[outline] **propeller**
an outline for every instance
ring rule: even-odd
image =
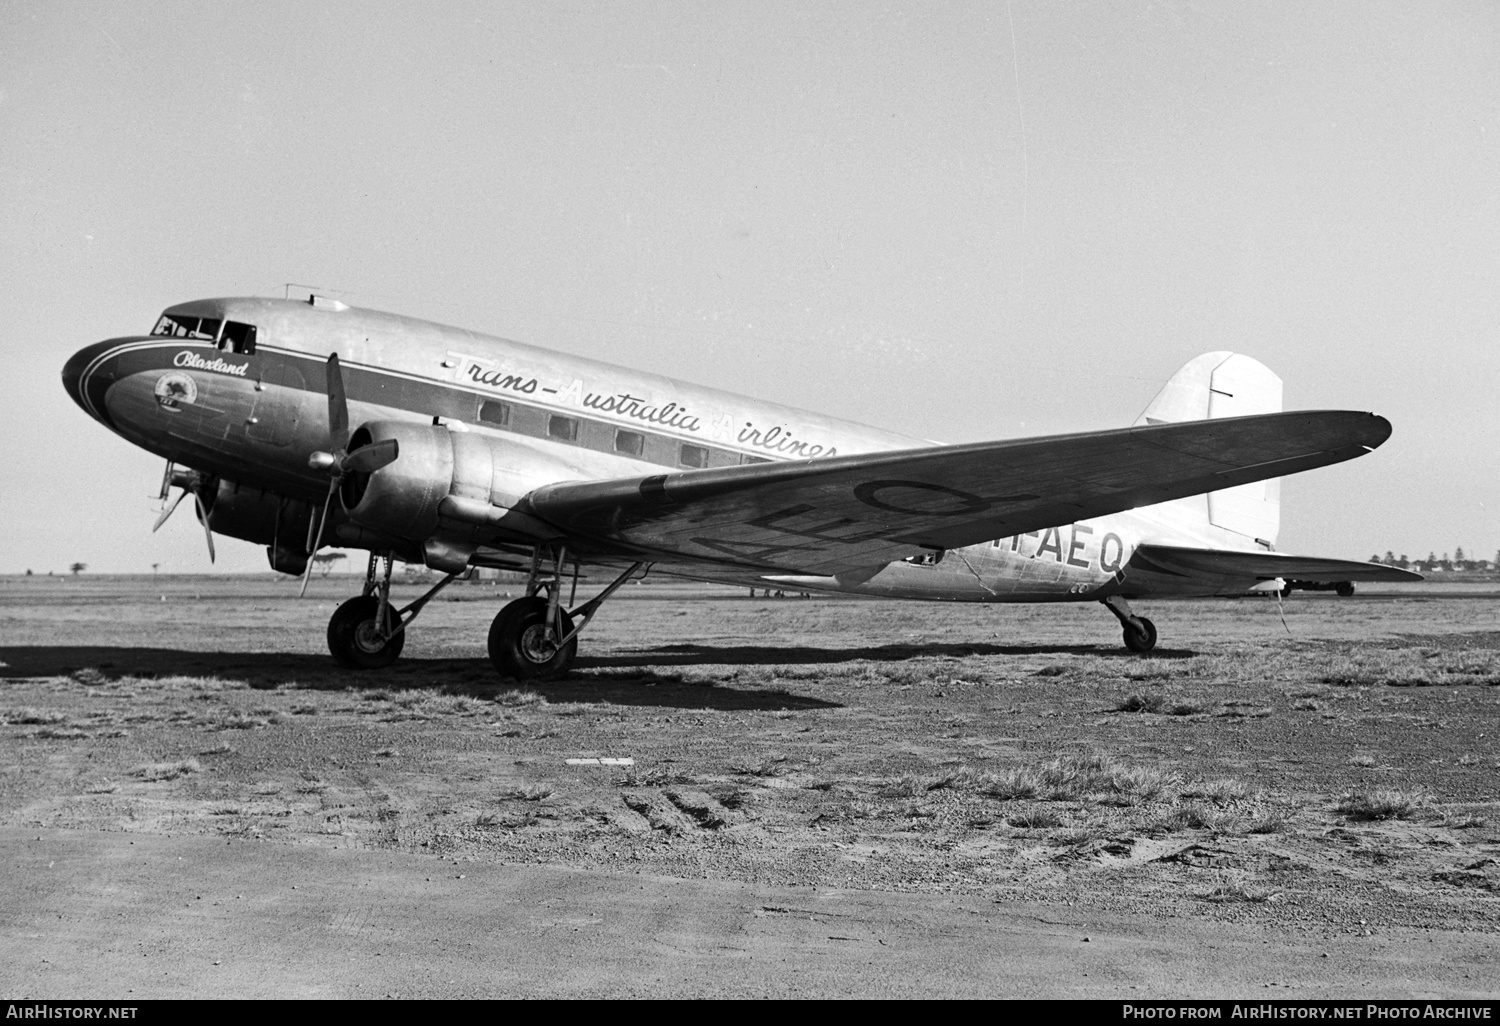
[[[216,558],[215,549],[203,492],[209,484],[209,479],[196,471],[175,469],[169,461],[158,497],[165,502],[173,485],[182,489],[174,501],[161,512],[152,528],[153,533],[159,530],[185,498],[190,494],[194,497],[198,518],[203,525],[211,564]]]
[[[313,566],[312,557],[321,546],[331,502],[343,478],[351,472],[371,473],[393,462],[398,457],[399,449],[396,439],[389,439],[358,447],[352,452],[348,451],[349,434],[347,401],[337,353],[332,353],[327,361],[326,370],[330,451],[316,451],[309,456],[308,464],[312,469],[328,473],[330,480],[329,487],[315,531],[310,521],[307,548],[308,561],[298,597],[305,595]]]

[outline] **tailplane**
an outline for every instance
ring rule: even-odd
[[[1281,412],[1283,403],[1283,381],[1261,363],[1248,356],[1222,351],[1204,354],[1190,361],[1174,374],[1136,422],[1137,426]],[[1270,479],[1179,501],[1218,527],[1273,545],[1279,532],[1280,510],[1280,480]]]

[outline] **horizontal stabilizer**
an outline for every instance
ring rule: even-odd
[[[1240,578],[1265,581],[1279,578],[1311,582],[1377,581],[1394,582],[1413,582],[1425,579],[1420,574],[1398,568],[1375,563],[1261,552],[1181,547],[1155,544],[1142,544],[1137,547],[1126,568],[1127,574],[1131,568],[1182,576]]]

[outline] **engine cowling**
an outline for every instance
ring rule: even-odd
[[[350,437],[350,453],[367,444],[395,440],[400,454],[394,462],[373,472],[353,472],[346,475],[339,488],[341,506],[352,521],[379,534],[419,541],[428,538],[438,527],[439,505],[448,495],[491,503],[495,472],[494,454],[487,439],[439,426],[393,421],[376,421],[361,426]]]
[[[269,545],[289,539],[299,546],[304,543],[313,509],[308,503],[285,497],[277,493],[222,478],[207,505],[209,513],[209,526],[217,534],[226,535],[255,543]]]

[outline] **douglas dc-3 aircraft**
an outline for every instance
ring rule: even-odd
[[[1418,579],[1394,567],[1278,554],[1279,477],[1361,456],[1389,437],[1389,422],[1368,412],[1281,412],[1281,381],[1254,359],[1219,351],[1195,358],[1172,378],[1133,427],[977,444],[943,445],[578,357],[312,296],[305,302],[251,298],[211,299],[169,307],[149,334],[112,339],[79,350],[62,371],[66,390],[87,413],[121,436],[167,460],[161,497],[192,495],[212,553],[214,532],[266,545],[275,571],[306,575],[311,555],[328,543],[370,551],[363,591],[338,607],[327,627],[336,660],[355,669],[387,666],[397,659],[412,621],[439,590],[474,566],[526,571],[526,595],[501,608],[488,633],[489,655],[502,676],[525,680],[561,676],[575,656],[578,635],[617,587],[648,570],[704,581],[906,598],[985,602],[1099,601],[1120,620],[1128,649],[1149,652],[1158,632],[1128,604],[1139,597],[1235,595],[1260,585]],[[447,576],[401,610],[389,602],[393,561],[424,564]],[[617,574],[595,598],[570,609],[581,567]]]

